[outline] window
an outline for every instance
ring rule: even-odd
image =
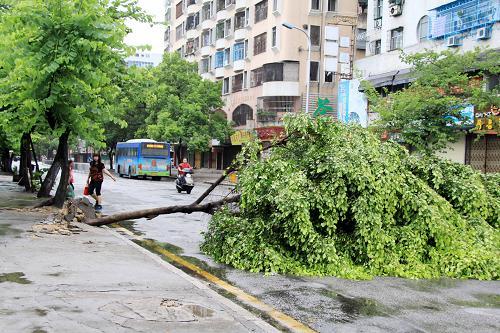
[[[252,120],[253,118],[253,111],[251,107],[245,104],[240,104],[234,111],[232,115],[232,119],[236,127],[237,126],[242,126],[246,125],[248,120]]]
[[[229,94],[230,88],[230,78],[228,77],[229,78],[224,78],[223,81],[222,94],[224,95]]]
[[[270,63],[263,66],[264,70],[264,81],[262,82],[268,82],[283,81],[283,74],[284,64],[282,63]]]
[[[336,11],[336,0],[327,0],[327,9],[329,12],[333,12]]]
[[[209,3],[205,3],[202,8],[202,20],[208,20],[212,18],[213,16],[213,2],[207,2]]]
[[[376,40],[373,42],[374,48],[373,46],[373,51],[371,52],[376,55],[381,53],[381,40]]]
[[[230,63],[230,48],[226,48],[224,51],[224,62],[223,60],[224,66],[228,66]]]
[[[383,0],[375,0],[375,4],[374,19],[376,20],[382,18],[383,8]]]
[[[196,29],[196,28],[199,24],[199,12],[195,14],[188,16],[187,20],[186,21],[186,30],[189,30]]]
[[[176,27],[176,40],[178,40],[182,38],[183,38],[184,34],[184,23],[180,24],[180,25]]]
[[[184,8],[183,1],[180,1],[180,2],[176,4],[176,19],[183,15],[183,10]]]
[[[311,0],[311,10],[320,10],[320,0]]]
[[[273,12],[277,12],[279,11],[278,2],[280,0],[273,0]]]
[[[202,59],[201,59],[199,64],[200,74],[208,73],[211,69],[210,66],[210,59],[208,58],[204,58]]]
[[[243,89],[247,89],[248,87],[248,73],[249,72],[245,71],[243,73]]]
[[[225,0],[217,0],[217,9],[216,7],[217,12],[218,12],[225,9],[226,5],[225,4]]]
[[[211,30],[206,30],[202,32],[201,37],[201,47],[203,47],[211,45]]]
[[[321,32],[320,26],[310,25],[309,27],[310,31],[311,43],[313,46],[320,46]]]
[[[248,8],[244,11],[242,11],[235,14],[235,30],[241,29],[246,27],[247,26],[248,26],[249,9]]]
[[[260,2],[255,5],[255,23],[259,22],[266,19],[267,18],[268,6],[268,0],[265,0]]]
[[[231,19],[229,19],[224,22],[224,37],[232,36],[231,35],[231,31],[232,33],[231,26]]]
[[[272,29],[272,45],[270,46],[274,47],[277,47],[277,29],[278,28],[274,27]]]
[[[311,61],[310,64],[310,81],[319,81],[319,62]]]
[[[216,39],[220,39],[224,38],[225,28],[225,22],[218,22],[216,26]]]
[[[262,67],[251,71],[251,78],[250,87],[254,87],[262,85],[264,72],[263,68]]]
[[[403,45],[403,27],[399,27],[390,31],[390,50],[392,50],[401,49]]]
[[[254,55],[257,55],[266,51],[266,45],[267,37],[267,33],[264,33],[254,37]]]
[[[429,27],[429,17],[427,16],[423,16],[420,20],[417,27],[417,37],[419,42],[423,42],[427,40],[428,33]]]
[[[330,71],[325,71],[325,75],[324,82],[327,83],[333,83],[334,81],[334,73]]]
[[[242,90],[243,88],[243,73],[233,76],[232,92],[238,92]]]
[[[235,43],[233,49],[233,61],[244,60],[246,57],[246,48],[247,50],[246,44],[248,43],[244,42],[238,42],[240,43]]]
[[[187,0],[187,6],[193,5],[196,4],[196,0]]]
[[[195,52],[194,47],[194,40],[189,40],[188,42],[187,40],[186,47],[186,55],[189,55],[194,53]]]
[[[224,66],[224,51],[219,51],[215,53],[215,62],[214,67],[216,68],[220,68]]]

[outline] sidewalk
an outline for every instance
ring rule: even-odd
[[[32,233],[31,228],[33,224],[43,221],[46,217],[44,213],[0,209],[0,332],[209,332],[278,332],[273,327],[244,309],[213,291],[205,283],[193,278],[108,228],[96,228],[81,224],[74,224],[82,230],[69,236]],[[0,190],[4,200],[7,187],[4,177],[0,177]]]

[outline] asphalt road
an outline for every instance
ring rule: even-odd
[[[500,281],[453,280],[449,279],[431,280],[410,280],[395,278],[378,278],[368,281],[356,281],[333,278],[307,278],[292,276],[265,276],[241,271],[217,264],[200,252],[199,245],[202,239],[202,233],[206,228],[210,216],[199,213],[189,215],[184,214],[161,216],[149,221],[143,220],[123,222],[123,226],[150,239],[164,243],[165,247],[291,316],[321,332],[500,332]],[[209,185],[199,182],[191,195],[177,193],[172,180],[164,181],[138,180],[121,178],[115,183],[108,178],[103,186],[103,214],[110,214],[115,212],[176,204],[187,204],[195,200]],[[83,191],[83,175],[78,175],[76,190],[77,195]],[[218,189],[211,200],[228,194],[229,188]]]

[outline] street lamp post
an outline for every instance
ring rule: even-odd
[[[306,69],[307,67],[306,74],[307,72],[306,89],[306,106],[305,110],[306,114],[309,114],[309,110],[310,90],[310,72],[311,50],[312,46],[311,43],[311,39],[309,34],[306,30],[299,28],[293,24],[286,22],[285,22],[281,24],[288,29],[294,29],[298,30],[302,32],[306,35],[308,43],[308,55]]]

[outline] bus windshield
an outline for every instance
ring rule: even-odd
[[[141,155],[145,157],[163,157],[167,158],[169,155],[169,148],[167,144],[163,143],[142,143],[141,151]]]

